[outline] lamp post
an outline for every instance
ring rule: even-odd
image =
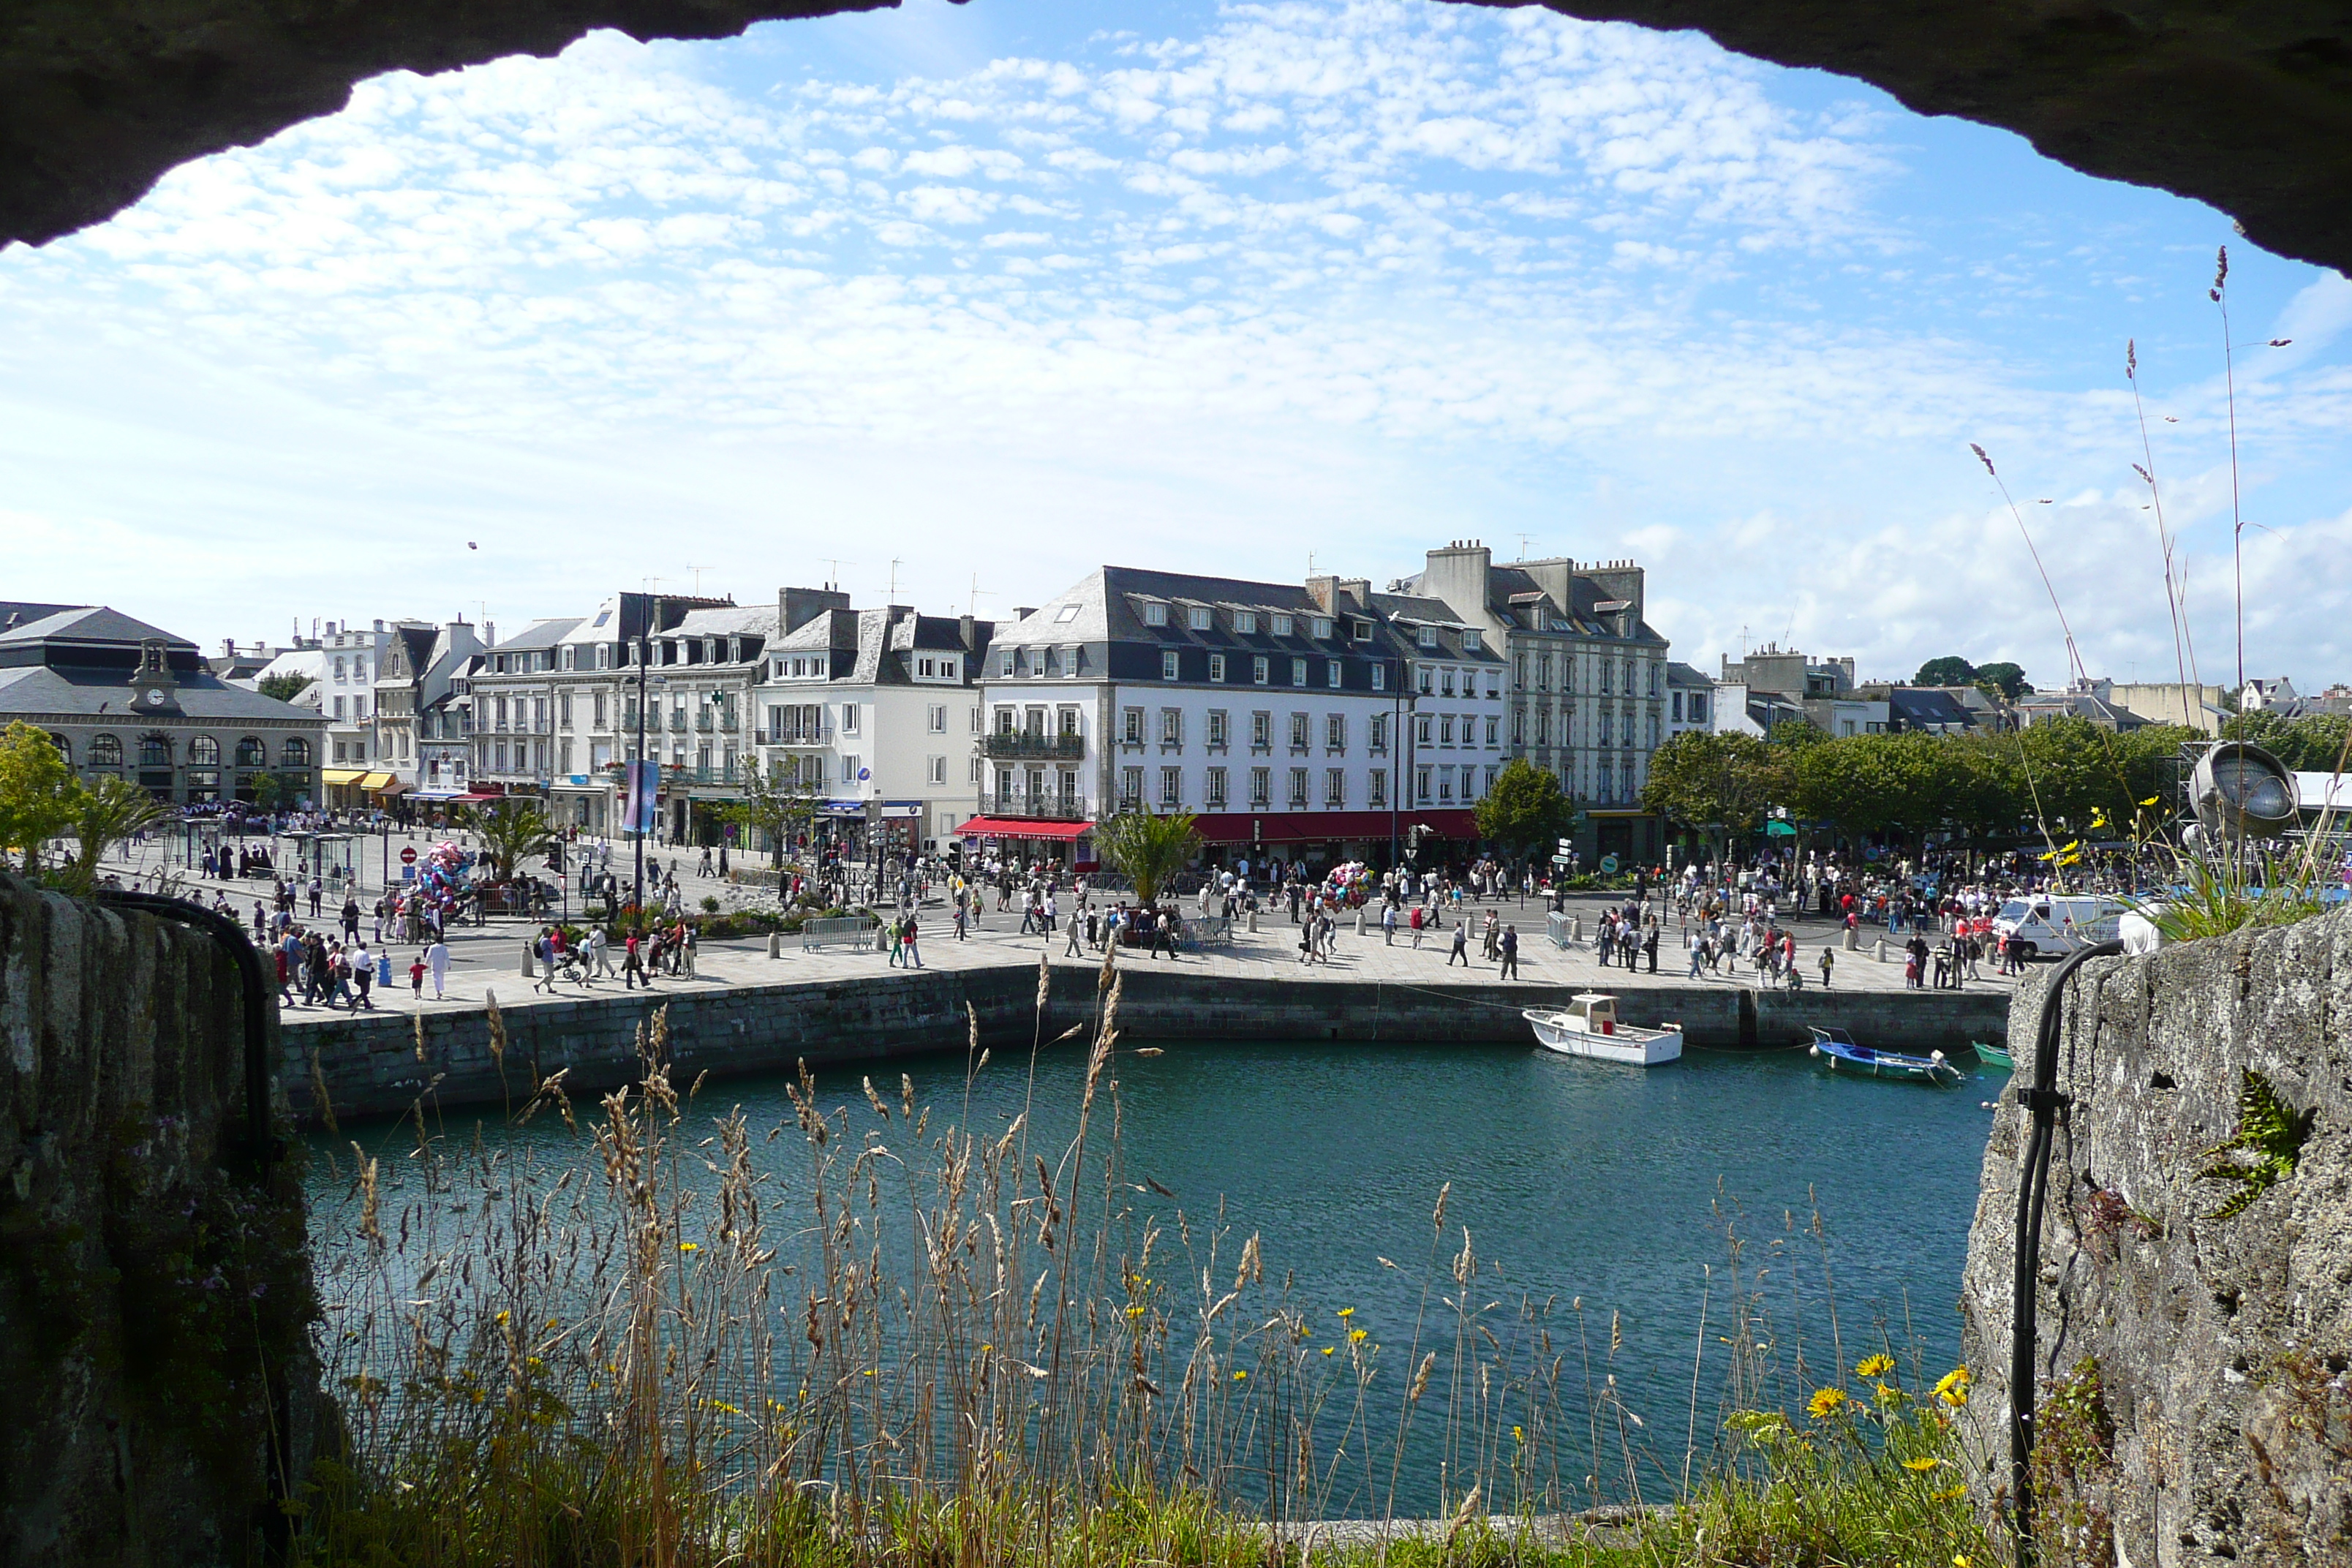
[[[629,775],[630,788],[625,791],[625,801],[632,809],[630,826],[635,833],[633,902],[642,921],[644,909],[645,828],[635,811],[635,786],[645,775],[640,771],[649,760],[646,752],[650,655],[653,631],[658,628],[662,607],[662,600],[657,596],[652,602],[648,622],[640,633],[638,657],[638,710],[636,756]]]

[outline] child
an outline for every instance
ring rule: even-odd
[[[422,988],[426,973],[426,966],[421,949],[409,967],[413,995],[419,1004],[422,999]]]

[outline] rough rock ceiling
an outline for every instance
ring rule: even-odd
[[[1871,81],[1920,112],[1958,115],[2021,132],[2045,154],[2089,174],[2152,185],[2203,200],[2234,216],[2249,238],[2275,252],[2352,271],[2352,0],[2142,0],[2136,4],[2051,0],[1563,0],[1555,8],[1580,16],[1706,32],[1730,48],[1792,67],[1816,67]],[[896,0],[0,0],[0,241],[47,242],[132,205],[170,167],[342,108],[353,83],[396,68],[429,73],[517,53],[551,55],[591,28],[616,28],[636,37],[723,37],[756,21],[877,8]]]

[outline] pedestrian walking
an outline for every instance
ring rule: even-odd
[[[1465,967],[1470,967],[1466,953],[1467,931],[1466,922],[1458,922],[1454,928],[1447,964],[1449,968],[1458,961]]]
[[[409,970],[413,998],[421,1003],[424,982],[427,972],[427,966],[421,952],[412,961]]]
[[[919,945],[919,919],[911,910],[905,918],[902,937],[908,967],[922,967]]]
[[[651,989],[651,980],[646,970],[641,931],[633,927],[625,940],[625,954],[622,972],[625,990],[633,990],[642,983],[646,989]]]
[[[1499,979],[1518,979],[1518,939],[1515,925],[1505,924],[1501,939],[1502,962]]]
[[[1821,952],[1818,963],[1821,973],[1821,984],[1825,991],[1831,987],[1832,974],[1834,963],[1834,955],[1830,946],[1824,944]]]

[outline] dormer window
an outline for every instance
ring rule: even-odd
[[[1482,646],[1481,634],[1478,629],[1471,628],[1462,632],[1462,644],[1465,651],[1473,653],[1480,651]]]
[[[1142,604],[1141,609],[1144,625],[1150,626],[1166,626],[1168,606],[1163,603],[1152,601]]]
[[[1293,616],[1278,613],[1273,616],[1272,629],[1273,635],[1278,637],[1288,637],[1294,635],[1295,626]]]
[[[1436,630],[1433,626],[1423,626],[1416,630],[1416,644],[1421,648],[1433,649],[1438,647],[1438,638]]]
[[[1370,641],[1373,635],[1373,626],[1370,621],[1359,619],[1351,622],[1351,636],[1355,641]]]
[[[1331,637],[1333,631],[1333,620],[1328,617],[1314,617],[1311,623],[1311,636],[1318,640],[1327,640]]]
[[[1188,607],[1187,621],[1190,629],[1196,631],[1207,631],[1213,628],[1213,611],[1205,605]]]
[[[1255,612],[1244,610],[1235,612],[1234,617],[1234,630],[1237,634],[1253,635],[1258,631],[1258,617]]]

